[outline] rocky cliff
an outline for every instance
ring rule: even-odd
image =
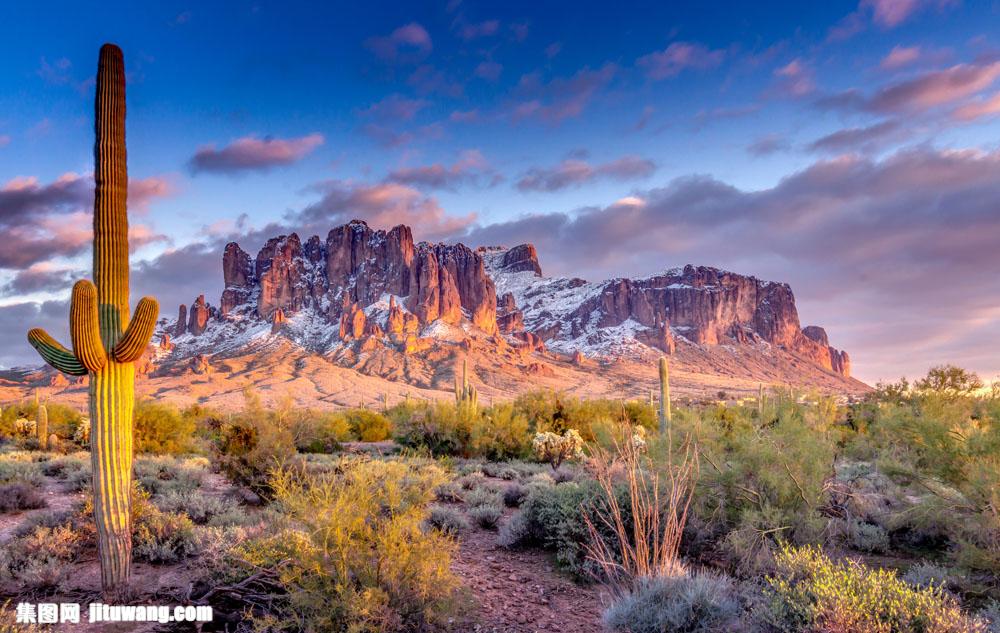
[[[535,246],[525,244],[511,248],[415,243],[408,226],[376,231],[360,220],[331,230],[325,239],[313,235],[304,244],[296,234],[271,238],[253,258],[236,243],[226,245],[222,263],[225,286],[218,310],[199,297],[189,309],[181,306],[177,323],[169,329],[183,350],[184,340],[212,335],[212,322],[222,325],[261,323],[269,334],[290,338],[326,354],[353,344],[359,354],[388,346],[407,353],[429,348],[448,326],[449,337],[477,336],[497,346],[514,346],[529,354],[546,350],[572,358],[613,358],[675,352],[679,346],[713,347],[724,345],[781,349],[842,377],[850,376],[849,356],[830,346],[826,332],[817,326],[801,327],[790,286],[707,267],[685,266],[642,278],[589,282],[581,279],[544,277]],[[214,336],[232,335],[232,327]]]

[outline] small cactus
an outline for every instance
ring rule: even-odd
[[[457,375],[455,381],[455,392],[456,404],[461,407],[467,407],[473,411],[478,408],[478,394],[476,388],[469,383],[468,374],[467,359],[463,359],[462,376],[462,380],[460,384]]]
[[[36,413],[36,435],[38,439],[40,450],[44,451],[48,449],[49,436],[48,431],[48,419],[46,406],[43,404],[39,404]]]
[[[659,431],[661,435],[666,433],[672,420],[672,414],[670,396],[669,371],[668,361],[666,357],[661,357],[659,361],[660,406],[659,409]]]

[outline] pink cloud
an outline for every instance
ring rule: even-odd
[[[331,226],[345,223],[355,218],[363,219],[374,227],[387,229],[400,224],[411,226],[425,239],[436,239],[465,229],[475,221],[476,213],[459,216],[447,214],[435,198],[426,196],[418,190],[403,184],[391,182],[373,184],[334,180],[319,184],[314,188],[323,193],[321,200],[307,207],[291,219],[311,229],[327,231]]]
[[[367,47],[378,57],[384,61],[410,63],[427,55],[432,49],[432,40],[426,29],[418,23],[414,22],[397,28],[388,35],[369,38],[366,42]]]
[[[963,121],[971,121],[982,118],[990,117],[1000,114],[1000,91],[990,97],[983,99],[972,101],[956,109],[953,114],[954,118]]]
[[[301,137],[288,139],[279,139],[268,137],[261,139],[250,136],[238,139],[229,145],[219,149],[212,145],[204,146],[198,150],[188,163],[194,173],[203,172],[226,173],[232,174],[249,171],[260,171],[297,162],[324,143],[323,135],[316,133]]]
[[[644,70],[648,77],[655,80],[660,80],[675,76],[687,68],[699,69],[706,69],[718,66],[723,60],[726,52],[722,50],[711,50],[699,43],[685,42],[673,42],[664,50],[648,54],[637,59],[636,65]]]
[[[458,36],[465,41],[470,41],[476,39],[495,35],[499,31],[500,22],[494,19],[472,24],[463,24],[458,29]]]
[[[928,72],[914,79],[901,82],[879,90],[868,102],[868,108],[877,111],[924,110],[963,99],[980,92],[995,82],[1000,75],[1000,61],[982,65],[960,64],[943,70]]]
[[[9,144],[11,140],[10,136],[6,135],[0,135],[0,147],[3,147]]]
[[[494,186],[503,179],[492,167],[479,150],[467,150],[461,154],[458,160],[452,166],[446,166],[440,163],[425,166],[400,168],[391,172],[386,181],[428,189],[446,189],[453,190],[463,184]]]
[[[812,70],[798,57],[787,64],[775,70],[774,74],[778,79],[778,88],[784,94],[795,97],[800,97],[811,93],[815,88]]]
[[[619,71],[615,64],[609,63],[596,70],[585,67],[569,77],[559,77],[545,83],[538,73],[523,75],[514,93],[521,100],[513,106],[512,113],[515,120],[536,117],[548,123],[558,124],[566,119],[579,116],[598,92],[607,86]]]
[[[593,165],[580,158],[569,158],[552,167],[546,168],[537,167],[530,169],[522,175],[517,184],[518,189],[525,192],[532,191],[552,192],[583,185],[601,179],[609,179],[621,181],[649,178],[655,171],[657,166],[652,160],[630,155],[609,162]]]
[[[429,102],[423,99],[410,99],[397,94],[392,94],[371,105],[360,112],[362,116],[384,121],[412,120],[420,111],[428,106]]]
[[[475,75],[488,81],[494,82],[498,80],[503,69],[502,65],[496,62],[487,60],[480,63],[475,70]]]
[[[897,45],[880,61],[880,67],[884,70],[894,70],[912,64],[920,58],[921,54],[921,50],[919,46],[905,47]]]
[[[862,5],[871,9],[873,14],[873,21],[880,26],[887,28],[893,28],[904,21],[918,10],[921,4],[920,0],[864,0]]]

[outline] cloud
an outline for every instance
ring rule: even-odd
[[[752,155],[760,157],[771,155],[780,152],[788,151],[791,147],[787,139],[777,134],[770,134],[759,138],[746,147],[746,151]]]
[[[267,137],[260,139],[250,136],[241,138],[218,150],[214,145],[206,145],[199,149],[189,161],[189,168],[196,174],[201,172],[231,174],[238,174],[253,171],[265,171],[275,167],[293,164],[303,158],[325,142],[322,134],[314,133],[302,137],[286,139]]]
[[[798,57],[787,64],[775,70],[774,75],[778,81],[778,89],[782,94],[793,97],[800,97],[811,93],[816,88],[811,68]]]
[[[535,118],[551,124],[558,124],[567,119],[579,116],[595,96],[611,82],[618,72],[618,67],[612,63],[608,63],[596,70],[585,67],[569,77],[558,77],[547,82],[537,73],[523,75],[514,91],[517,100],[511,111],[514,120]]]
[[[414,88],[420,95],[439,94],[453,98],[461,97],[464,93],[464,85],[448,77],[446,73],[429,64],[422,64],[407,78],[407,84]]]
[[[366,46],[380,59],[387,62],[414,63],[429,54],[432,49],[432,40],[426,29],[415,21],[397,28],[387,36],[373,37],[366,40]]]
[[[0,366],[5,367],[28,366],[37,366],[43,363],[27,342],[26,337],[27,330],[33,327],[41,327],[67,345],[69,344],[68,325],[69,301],[21,302],[0,306]]]
[[[468,42],[472,40],[495,35],[500,29],[500,21],[493,19],[477,23],[465,23],[458,26],[457,33],[460,38]]]
[[[982,118],[991,117],[1000,114],[1000,91],[987,98],[975,100],[969,102],[955,110],[953,114],[954,118],[961,121],[967,122]]]
[[[396,182],[386,182],[374,184],[340,180],[329,180],[311,188],[323,194],[321,199],[298,212],[286,215],[287,222],[307,231],[324,234],[332,227],[344,224],[353,219],[362,219],[377,228],[390,228],[399,224],[410,225],[422,239],[436,239],[462,231],[476,219],[474,212],[464,216],[448,215],[435,198],[427,196],[415,188]]]
[[[606,163],[593,165],[583,160],[575,158],[568,158],[555,166],[547,168],[532,168],[522,175],[516,186],[522,192],[538,191],[553,192],[590,183],[600,179],[607,179],[622,181],[648,178],[656,171],[656,164],[651,160],[629,155]]]
[[[919,46],[904,47],[897,45],[880,61],[880,67],[884,70],[895,70],[909,65],[917,61],[921,55],[921,50]]]
[[[74,82],[71,72],[72,68],[72,62],[67,58],[61,58],[50,64],[45,57],[41,57],[40,66],[37,73],[45,82],[54,85],[66,85]]]
[[[39,262],[61,257],[73,257],[88,248],[92,238],[93,176],[68,173],[47,184],[43,184],[33,177],[20,177],[10,180],[0,188],[0,234],[7,243],[17,246],[0,250],[0,268],[23,269]],[[142,209],[155,200],[169,195],[174,191],[167,180],[161,177],[151,177],[144,179],[132,179],[129,184],[129,203],[131,208]],[[139,246],[161,240],[162,236],[153,235],[144,225],[133,223],[130,228],[136,232],[131,246]]]
[[[474,72],[476,76],[489,81],[494,82],[498,80],[503,69],[502,65],[491,60],[487,60],[480,63],[476,68]]]
[[[380,121],[397,121],[402,120],[407,121],[411,120],[422,110],[428,106],[429,102],[423,99],[410,99],[397,94],[392,94],[360,111],[361,116]]]
[[[903,138],[907,135],[896,120],[887,120],[868,126],[843,129],[822,137],[811,143],[808,148],[813,151],[832,153],[840,153],[850,151],[872,152],[880,148],[883,144]]]
[[[392,171],[385,180],[424,189],[441,189],[454,190],[463,185],[479,185],[494,186],[502,181],[502,177],[494,170],[478,150],[469,150],[464,152],[451,167],[437,163],[425,166],[402,168]]]
[[[855,88],[822,97],[815,102],[817,106],[824,109],[852,110],[886,114],[920,113],[961,101],[980,93],[995,83],[1000,76],[1000,61],[955,65],[945,69],[925,72],[915,77],[883,86],[867,97]]]
[[[716,67],[721,64],[725,56],[725,50],[711,50],[699,43],[687,42],[673,42],[666,49],[643,56],[636,60],[636,65],[643,70],[650,79],[661,80],[676,76],[686,69],[698,69],[702,70]]]
[[[840,41],[850,38],[864,30],[867,26],[869,21],[884,30],[889,30],[898,26],[920,11],[928,7],[936,7],[939,11],[958,4],[958,0],[861,0],[856,10],[846,16],[830,29],[827,37],[828,41]]]
[[[0,294],[5,296],[30,294],[40,292],[54,292],[63,291],[69,288],[75,280],[85,276],[81,272],[71,268],[55,266],[47,262],[39,262],[25,269],[15,271],[11,279],[0,287]]]
[[[0,135],[0,148],[1,148],[9,144],[11,140],[10,136],[6,135]]]

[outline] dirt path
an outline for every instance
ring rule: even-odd
[[[597,585],[580,585],[555,570],[548,554],[535,549],[507,549],[497,545],[497,532],[473,528],[461,536],[459,549],[451,568],[472,593],[480,608],[476,631],[483,633],[531,633],[540,632],[599,633],[603,631],[601,616],[606,599]],[[509,520],[509,510],[504,520]]]

